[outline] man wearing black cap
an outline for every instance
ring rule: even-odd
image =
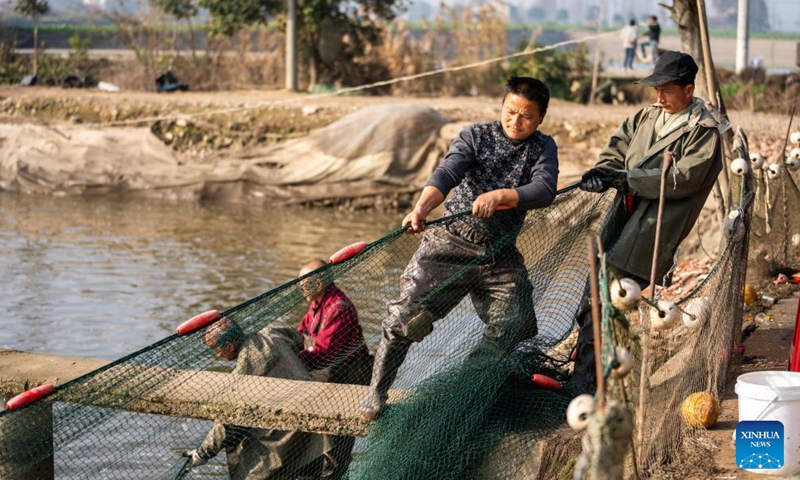
[[[603,192],[614,187],[622,198],[619,215],[626,217],[621,233],[610,241],[606,262],[614,269],[617,276],[631,278],[644,286],[648,285],[652,264],[659,199],[662,164],[665,151],[673,153],[673,162],[668,171],[655,282],[662,285],[672,267],[677,248],[693,227],[723,166],[721,134],[730,126],[718,113],[709,109],[701,99],[693,97],[694,83],[698,68],[691,55],[670,50],[659,57],[652,74],[640,82],[655,88],[657,102],[627,118],[612,135],[595,166],[583,175],[579,188],[591,192]],[[592,327],[588,308],[578,317],[581,327],[574,375],[591,381],[594,376]]]

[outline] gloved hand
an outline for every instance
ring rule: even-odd
[[[579,186],[580,189],[585,191],[597,193],[603,192],[610,188],[610,185],[606,185],[603,180],[606,176],[603,170],[593,168],[584,173],[581,179]]]
[[[577,187],[586,192],[592,192],[596,193],[605,192],[609,187],[604,186],[602,181],[599,176],[596,175],[595,170],[594,168],[583,174],[581,178],[581,182]]]
[[[190,459],[184,469],[185,472],[189,472],[192,468],[206,464],[208,460],[202,457],[196,450],[187,450],[181,453],[181,457],[187,457]]]
[[[583,174],[579,187],[581,190],[598,193],[603,192],[613,187],[622,193],[629,193],[629,187],[627,177],[627,172],[619,170],[610,170],[597,168],[593,168]]]
[[[612,178],[611,182],[611,186],[621,193],[626,194],[630,192],[630,188],[628,182],[628,175],[627,171],[621,170],[611,170],[609,172]]]

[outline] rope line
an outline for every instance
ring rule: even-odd
[[[196,113],[192,114],[170,115],[129,120],[125,120],[102,123],[89,123],[88,126],[99,127],[133,125],[148,122],[154,122],[162,120],[183,119],[267,108],[271,106],[325,98],[358,92],[378,87],[391,85],[445,73],[466,70],[499,62],[513,58],[556,49],[564,46],[583,43],[618,34],[617,32],[608,32],[560,42],[550,45],[532,49],[527,48],[523,51],[457,66],[427,71],[362,85],[340,89],[333,92],[314,94],[307,96],[269,101],[255,106],[249,106],[229,108]]]

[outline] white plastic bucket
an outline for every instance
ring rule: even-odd
[[[738,396],[739,414],[739,421],[772,420],[781,422],[784,427],[784,467],[777,469],[747,470],[756,473],[785,476],[800,475],[800,372],[778,371],[759,371],[740,375],[737,379],[735,390]]]

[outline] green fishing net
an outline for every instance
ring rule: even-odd
[[[284,339],[273,337],[276,327],[295,328],[309,306],[297,279],[232,308],[209,306],[240,326],[245,337],[273,338],[248,353],[263,362],[257,374],[230,373],[236,363],[219,358],[203,341],[208,326],[187,334],[176,334],[58,387],[54,393],[28,406],[0,413],[0,478],[32,478],[54,474],[56,478],[127,478],[131,479],[226,478],[232,453],[267,444],[286,453],[280,460],[299,463],[268,478],[318,478],[297,473],[322,457],[331,435],[358,437],[352,450],[352,461],[344,479],[571,478],[575,459],[580,453],[580,434],[565,426],[565,411],[572,398],[583,390],[570,379],[570,354],[575,342],[576,317],[587,297],[590,267],[587,239],[598,238],[607,247],[622,222],[622,207],[613,190],[601,195],[568,188],[560,192],[552,206],[528,212],[520,232],[496,222],[500,238],[477,263],[481,265],[516,249],[522,254],[530,282],[538,335],[494,352],[475,352],[485,329],[468,295],[435,324],[430,335],[412,346],[391,389],[389,407],[379,419],[370,423],[359,416],[358,404],[367,391],[367,386],[329,383],[320,372],[297,372],[281,364],[286,349],[297,348],[287,331]],[[683,303],[705,297],[711,304],[711,314],[701,326],[689,329],[681,324],[651,336],[649,392],[644,408],[657,414],[644,416],[641,456],[637,459],[642,472],[651,474],[679,457],[685,438],[695,435],[677,413],[684,397],[695,391],[721,392],[727,372],[735,370],[737,360],[730,352],[741,324],[741,292],[747,252],[746,235],[726,244],[712,273]],[[359,254],[311,273],[333,281],[355,304],[368,346],[373,353],[381,337],[381,324],[387,317],[387,303],[399,295],[401,274],[420,244],[421,235],[406,234],[400,229],[370,243]],[[613,392],[625,392],[634,411],[639,397],[643,334],[635,313],[629,316],[631,330],[618,338],[634,356],[634,369]],[[181,452],[198,448],[216,423],[227,435],[223,449],[206,463],[184,472],[188,460]],[[429,239],[464,216],[456,215],[429,223]],[[562,386],[558,390],[530,381],[534,374],[547,376]],[[507,319],[508,324],[523,328],[525,319]],[[749,218],[744,204],[741,219]]]

